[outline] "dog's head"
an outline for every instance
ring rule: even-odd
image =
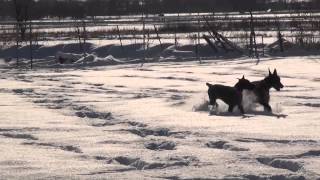
[[[243,89],[252,90],[255,88],[255,85],[248,80],[244,78],[246,77],[244,76],[240,79],[237,80],[239,81],[235,84],[235,88],[240,91],[245,90]]]
[[[283,87],[284,89],[284,85],[281,82],[281,80],[277,73],[277,72],[276,68],[272,74],[269,68],[269,76],[267,77],[269,85],[274,88],[278,91],[280,91]]]
[[[214,106],[215,105],[215,101],[212,101],[213,98],[214,100],[213,95],[213,86],[212,88],[213,85],[209,83],[206,83],[206,84],[208,87],[208,92],[209,100],[209,104]]]

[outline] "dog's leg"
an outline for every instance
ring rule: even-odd
[[[234,105],[229,105],[228,112],[232,113],[233,111]]]
[[[214,106],[217,110],[219,106],[217,102],[216,101]]]
[[[271,107],[268,103],[264,102],[260,102],[260,104],[264,106],[264,110],[268,112],[272,112],[272,108]]]
[[[244,109],[241,103],[240,105],[239,103],[238,107],[241,113],[244,114],[245,114]]]
[[[209,109],[210,113],[212,113],[214,109],[215,110],[218,106],[217,102],[216,104],[216,99],[210,99],[209,105],[212,107]]]
[[[216,115],[219,115],[220,113],[219,109],[219,105],[216,101],[215,103],[215,111]]]
[[[270,96],[269,91],[268,91],[264,93],[263,94],[263,95],[260,100],[259,103],[264,106],[264,110],[268,112],[272,112],[272,109],[270,105],[269,106]]]

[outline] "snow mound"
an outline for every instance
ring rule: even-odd
[[[192,106],[192,111],[197,112],[209,112],[210,110],[210,106],[207,93],[203,92],[200,94],[196,94],[190,98],[190,99],[187,104],[191,104]],[[199,98],[200,97],[202,98]]]
[[[280,52],[280,44],[279,40],[276,41],[267,46],[267,49],[268,47],[270,53],[275,53]],[[284,49],[285,50],[294,49],[298,49],[297,45],[285,39],[283,39],[282,45]]]
[[[192,109],[194,109],[192,110],[196,112],[203,111],[209,111],[209,101],[205,99],[203,99],[203,102],[199,103],[195,105],[194,105]]]
[[[79,59],[74,63],[77,64],[85,65],[97,66],[110,65],[114,65],[124,63],[124,62],[119,60],[115,58],[111,55],[108,56],[103,58],[97,57],[97,56],[93,54],[90,54],[86,56]]]
[[[66,53],[59,51],[56,54],[56,61],[60,63],[61,64],[70,64],[75,62],[80,59],[83,55],[71,53]]]
[[[70,53],[64,53],[59,51],[56,55],[56,62],[60,64],[71,64],[79,66],[98,66],[113,65],[120,64],[124,63],[124,62],[115,58],[111,55],[105,56],[107,57],[98,57],[97,55],[93,54],[83,54],[85,55]]]
[[[162,53],[161,56],[165,58],[169,57],[182,58],[191,57],[195,57],[196,55],[194,51],[190,50],[188,50],[188,48],[181,46],[182,47],[177,46],[177,47],[174,45],[167,47]]]

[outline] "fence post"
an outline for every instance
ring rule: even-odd
[[[87,35],[86,28],[86,24],[85,20],[82,20],[83,31],[82,35],[83,34],[82,36],[83,40],[83,53],[86,54],[86,41]]]
[[[248,12],[250,13],[250,27],[251,31],[250,36],[250,55],[254,54],[253,53],[253,49],[254,49],[255,57],[258,58],[259,58],[257,50],[256,37],[254,26],[253,16],[252,11]]]
[[[20,41],[19,36],[20,36],[19,32],[18,21],[16,24],[16,66],[19,67],[19,39]]]
[[[264,36],[263,35],[261,36],[262,42],[262,56],[265,56],[265,51],[264,53],[265,49],[264,40]]]
[[[197,60],[198,58],[200,65],[201,63],[201,59],[199,54],[200,48],[200,32],[201,28],[200,19],[200,14],[198,11],[198,15],[197,17],[198,21],[198,25],[197,32],[198,30],[197,35],[197,41],[196,50]]]
[[[30,68],[33,69],[33,53],[32,40],[33,36],[32,38],[32,22],[30,19],[29,26],[29,36],[30,40],[29,38],[30,52]]]
[[[120,43],[122,51],[124,51],[122,40],[119,27],[117,24],[116,28],[117,27],[118,38],[119,38]]]
[[[157,34],[157,38],[160,44],[161,49],[163,49],[163,47],[160,36],[159,35],[158,28],[157,30],[156,25],[154,25],[155,33]]]

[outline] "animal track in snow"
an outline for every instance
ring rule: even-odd
[[[76,116],[80,117],[81,118],[90,118],[103,119],[108,120],[112,119],[112,117],[111,113],[106,113],[98,112],[91,110],[89,111],[79,111],[75,112]]]
[[[199,160],[195,157],[188,156],[180,157],[169,157],[167,160],[158,162],[148,162],[144,161],[139,158],[134,158],[123,156],[118,156],[109,161],[109,163],[113,163],[116,162],[122,165],[129,166],[133,167],[138,170],[160,169],[176,166],[180,167],[194,165],[198,164]]]
[[[148,149],[153,150],[174,150],[176,146],[176,143],[171,141],[162,141],[156,142],[158,141],[151,141],[153,142],[148,142],[143,145]]]
[[[265,157],[261,157],[256,159],[262,164],[270,166],[275,168],[286,169],[293,172],[296,172],[302,169],[303,167],[303,165],[301,163],[289,160],[283,159],[273,158]]]
[[[207,143],[206,144],[207,147],[217,149],[222,149],[232,151],[249,151],[249,149],[245,148],[237,147],[231,144],[226,141],[221,141],[221,140],[219,141],[211,141]]]
[[[244,175],[238,178],[244,178],[246,180],[305,180],[307,179],[303,176],[295,175],[288,174],[290,175],[276,175],[266,176],[260,175],[262,176],[254,175]]]
[[[22,143],[25,145],[31,145],[43,147],[50,147],[60,149],[64,151],[68,151],[76,153],[82,153],[81,149],[77,147],[70,145],[60,145],[52,143],[41,143],[33,142],[30,142],[26,143]]]
[[[34,135],[26,134],[20,134],[6,133],[2,133],[4,134],[0,134],[1,135],[8,138],[20,139],[33,140],[37,140],[39,139],[33,136]]]
[[[25,94],[23,95],[28,94],[35,92],[34,91],[34,90],[30,88],[25,88],[27,89],[13,89],[12,91],[17,94]]]
[[[294,157],[300,158],[309,157],[316,156],[320,156],[320,150],[310,150],[310,151],[300,154],[299,154]]]
[[[184,138],[191,133],[186,131],[184,132],[178,132],[170,131],[169,129],[165,128],[148,129],[146,128],[133,128],[135,129],[131,129],[125,130],[141,137],[152,136],[170,136],[178,138]]]
[[[259,143],[270,143],[287,144],[314,144],[319,142],[312,140],[292,140],[276,139],[268,139],[252,138],[239,138],[234,141],[249,143],[254,143],[258,142]]]
[[[310,107],[314,107],[319,108],[320,107],[320,103],[298,103],[298,105],[306,106]]]

